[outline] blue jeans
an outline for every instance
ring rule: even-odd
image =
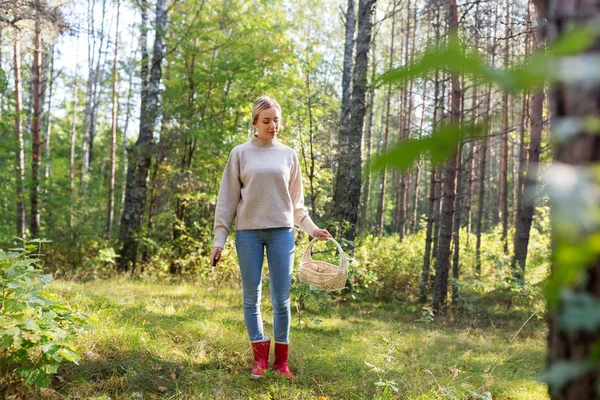
[[[251,343],[266,340],[263,331],[263,325],[260,310],[262,287],[262,270],[265,246],[267,256],[270,279],[270,289],[274,315],[273,320],[274,337],[276,342],[288,344],[291,319],[290,300],[290,288],[292,277],[295,245],[293,228],[272,228],[270,229],[244,230],[236,231],[236,247],[242,280],[243,288],[243,303],[245,323]]]

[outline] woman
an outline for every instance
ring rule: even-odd
[[[214,241],[210,259],[211,263],[220,261],[221,253],[235,217],[236,246],[243,287],[244,319],[253,350],[254,360],[251,376],[259,378],[267,371],[270,343],[270,338],[264,336],[260,308],[263,258],[266,249],[270,279],[270,285],[274,316],[275,360],[274,367],[276,372],[291,377],[295,377],[288,367],[288,356],[290,321],[290,294],[294,257],[294,223],[310,235],[322,240],[331,239],[331,234],[326,230],[318,228],[311,219],[304,205],[300,165],[295,151],[279,142],[276,137],[281,127],[281,108],[273,98],[263,96],[254,103],[252,110],[252,124],[257,132],[249,141],[236,147],[231,152],[222,179],[215,212]]]

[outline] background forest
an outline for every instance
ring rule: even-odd
[[[556,1],[453,0],[349,1],[121,0],[34,1],[0,0],[0,247],[18,253],[2,252],[3,289],[50,283],[36,276],[26,283],[14,270],[18,259],[58,278],[49,289],[103,322],[64,350],[58,362],[80,360],[83,366],[43,370],[31,353],[13,358],[20,343],[13,329],[23,322],[23,309],[4,305],[0,328],[4,372],[29,361],[36,367],[21,374],[24,380],[53,388],[49,395],[81,396],[210,398],[543,398],[548,395],[541,380],[545,370],[551,398],[593,398],[597,385],[598,296],[597,186],[589,173],[560,167],[567,164],[596,164],[597,109],[580,110],[582,101],[595,104],[594,91],[565,65],[554,75],[549,58],[594,51],[598,28],[572,32],[556,21],[570,18],[569,6]],[[361,354],[360,346],[350,347],[349,376],[334,375],[335,364],[321,372],[342,386],[309,380],[289,390],[282,386],[254,388],[247,382],[233,384],[226,373],[244,373],[244,363],[228,365],[231,354],[212,354],[226,342],[208,340],[205,350],[181,350],[189,356],[163,368],[170,383],[157,386],[153,370],[161,349],[172,345],[154,331],[152,345],[138,343],[143,333],[132,334],[124,324],[142,325],[117,304],[151,309],[158,314],[183,306],[186,318],[211,320],[216,308],[235,307],[240,285],[232,236],[227,242],[223,261],[212,275],[208,259],[212,244],[214,211],[221,175],[231,149],[252,136],[251,103],[264,93],[277,99],[283,108],[283,128],[278,139],[297,150],[302,165],[305,202],[316,224],[331,231],[350,257],[349,279],[345,290],[330,295],[299,283],[292,288],[298,328],[333,329],[346,318],[371,318],[384,341],[368,361]],[[493,356],[470,373],[475,382],[461,380],[471,365],[461,352],[423,367],[409,374],[393,360],[402,338],[390,339],[390,332],[417,323],[424,332],[403,333],[416,342],[426,332],[452,335],[473,330],[493,338]],[[146,379],[128,381],[102,370],[115,357],[108,348],[98,349],[91,343],[110,341],[111,331],[122,345],[121,367]],[[9,379],[0,386],[6,393],[39,396]],[[491,379],[513,357],[527,367]],[[215,386],[188,384],[216,367]],[[240,315],[222,313],[216,320],[226,324],[196,334],[209,336]],[[335,247],[319,243],[318,257],[336,261]],[[551,117],[594,117],[586,120],[562,119],[551,136]],[[97,373],[106,386],[76,384]],[[160,332],[176,328],[166,319],[155,319]],[[297,230],[297,248],[302,250],[310,238]],[[192,310],[187,302],[203,304],[209,312]],[[569,148],[577,132],[587,140]],[[593,17],[591,12],[575,19],[580,25]],[[545,345],[550,349],[550,370],[545,364]],[[169,300],[155,300],[152,288]],[[357,383],[365,372],[375,379]],[[552,196],[560,201],[550,215]],[[521,356],[511,354],[517,346],[524,346]],[[422,375],[431,375],[436,383],[423,381]],[[573,312],[567,323],[561,310]],[[301,359],[310,358],[300,344]],[[216,388],[230,384],[231,393]]]

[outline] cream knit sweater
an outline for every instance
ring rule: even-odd
[[[214,234],[213,246],[223,248],[236,216],[235,230],[265,229],[269,228],[294,227],[294,223],[311,236],[318,227],[312,221],[304,204],[301,173],[297,153],[291,148],[282,144],[275,139],[265,140],[254,137],[247,142],[234,148],[231,152],[222,177],[215,213]]]

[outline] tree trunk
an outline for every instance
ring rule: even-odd
[[[426,231],[426,238],[420,289],[420,294],[419,301],[423,303],[427,302],[427,291],[429,287],[430,275],[431,254],[433,239],[434,213],[436,190],[435,192],[436,182],[436,169],[432,164],[431,168],[429,194],[429,203],[427,224]]]
[[[41,47],[41,23],[40,16],[36,16],[35,24],[34,45],[33,72],[33,105],[32,128],[32,178],[30,194],[31,209],[30,230],[31,237],[39,237],[40,225],[40,212],[39,208],[40,184],[40,145],[41,101],[41,84],[40,75],[42,50]]]
[[[456,195],[456,171],[458,160],[458,152],[454,149],[454,153],[446,163],[444,169],[444,187],[441,222],[441,229],[438,247],[437,259],[435,265],[436,275],[434,283],[434,289],[433,308],[436,312],[442,312],[446,302],[448,281],[448,275],[450,267],[450,247],[452,236],[452,230],[454,211],[454,202]],[[454,73],[451,77],[452,85],[451,118],[454,123],[459,123],[460,117],[461,88],[458,75]],[[447,0],[450,7],[449,13],[450,33],[458,42],[458,22],[457,5],[456,0]]]
[[[115,179],[117,132],[117,114],[118,104],[117,100],[118,84],[118,78],[117,74],[118,66],[118,48],[120,8],[120,0],[117,0],[117,10],[114,48],[112,94],[112,110],[110,150],[109,173],[109,187],[108,210],[106,233],[107,240],[110,240],[112,236],[114,213],[114,201]]]
[[[54,79],[53,75],[54,71],[54,44],[49,47],[50,56],[49,54],[50,64],[49,73],[46,79],[45,89],[48,90],[48,106],[45,115],[45,133],[44,137],[45,147],[45,167],[44,178],[48,185],[51,173],[50,147],[51,131],[51,113],[53,90],[54,85],[53,84]]]
[[[350,122],[350,109],[351,91],[352,69],[352,61],[354,45],[354,40],[356,24],[356,20],[354,8],[354,0],[348,0],[347,10],[345,16],[345,40],[343,64],[342,87],[342,102],[340,128],[340,132],[348,130],[348,126]]]
[[[94,73],[94,63],[96,41],[95,34],[94,18],[95,0],[88,0],[88,47],[88,75],[86,87],[86,101],[84,118],[82,144],[82,165],[79,178],[81,187],[83,188],[84,180],[87,180],[87,176],[89,167],[89,133],[91,129],[93,106],[93,83],[95,78]]]
[[[25,180],[24,173],[25,168],[24,159],[24,145],[22,121],[22,95],[21,64],[20,33],[19,29],[14,29],[14,37],[13,46],[14,56],[13,60],[14,66],[14,75],[15,87],[14,91],[15,103],[15,132],[17,147],[15,154],[16,156],[15,164],[16,178],[16,195],[17,223],[17,236],[23,239],[26,231],[25,198],[24,196],[25,190],[24,184]]]
[[[371,156],[373,144],[373,136],[375,96],[376,64],[375,62],[376,52],[376,41],[373,41],[372,54],[372,58],[373,62],[371,78],[369,89],[369,100],[365,144],[366,149],[365,154],[365,164],[363,189],[362,198],[362,206],[359,217],[358,224],[358,234],[362,233],[368,224],[368,214],[371,192]]]
[[[498,212],[501,216],[502,230],[502,234],[501,239],[503,243],[504,254],[508,254],[508,244],[507,240],[508,222],[509,217],[508,212],[508,143],[509,117],[509,93],[505,91],[503,95],[503,128],[500,137],[501,142],[500,155],[500,171],[498,197]],[[509,39],[511,31],[510,26],[510,5],[509,0],[506,0],[506,24],[505,37],[506,41],[505,45],[504,68],[509,69],[509,64],[510,52]]]
[[[127,177],[128,165],[127,140],[127,135],[131,112],[131,106],[133,94],[134,61],[137,54],[137,48],[134,49],[130,62],[130,67],[128,73],[129,76],[127,102],[125,116],[125,121],[123,129],[122,144],[122,158],[123,162],[122,175],[121,201],[120,208],[120,215],[122,215],[124,209]]]
[[[600,376],[596,354],[600,340],[600,331],[596,322],[592,329],[570,328],[559,322],[558,312],[572,320],[582,321],[591,314],[590,308],[595,306],[582,303],[576,310],[570,311],[562,299],[556,306],[549,304],[549,355],[548,360],[551,367],[563,362],[590,364],[591,368],[580,374],[576,374],[560,388],[551,386],[549,390],[552,400],[580,400],[595,399],[599,398]],[[592,175],[600,161],[600,138],[594,128],[585,128],[585,119],[597,119],[600,114],[600,93],[597,82],[583,81],[570,82],[557,83],[551,92],[551,112],[553,121],[565,120],[581,122],[574,134],[556,144],[553,160],[555,164],[564,164],[584,169]],[[551,270],[551,279],[557,279],[556,270],[574,267],[578,264],[585,263],[585,268],[573,282],[571,292],[592,297],[589,301],[599,302],[600,298],[600,259],[598,251],[581,244],[590,243],[598,236],[598,227],[592,223],[586,226],[577,224],[578,231],[568,236],[553,220],[553,264]],[[539,0],[535,2],[538,7],[538,13],[547,17],[546,32],[548,42],[552,42],[575,26],[594,26],[600,14],[600,5],[598,1],[550,0],[543,1]],[[575,251],[585,254],[571,265],[559,264],[560,256],[557,252],[566,245]],[[593,46],[589,46],[582,55],[594,59],[600,56],[600,41],[596,34]],[[590,186],[590,193],[598,190],[597,177]],[[539,106],[540,100],[535,98],[534,102]]]
[[[477,275],[481,274],[482,265],[481,260],[481,238],[484,227],[484,213],[486,197],[486,177],[488,154],[488,149],[490,141],[489,136],[481,140],[479,175],[479,190],[477,219],[476,254],[476,264],[475,268]],[[486,119],[490,120],[491,114],[491,104],[492,88],[489,84],[486,99]],[[491,191],[488,184],[488,188],[487,192]]]
[[[356,226],[362,179],[362,151],[361,147],[365,109],[365,96],[367,81],[369,50],[371,42],[372,16],[376,0],[359,0],[357,47],[352,86],[352,95],[350,113],[350,123],[347,130],[340,131],[338,160],[339,165],[336,177],[336,186],[334,196],[334,216],[340,225],[344,224],[342,236],[350,241],[354,241],[356,234]]]
[[[459,293],[459,286],[458,284],[459,280],[460,268],[459,264],[460,258],[459,250],[460,246],[461,207],[462,204],[463,188],[464,181],[463,177],[465,172],[462,167],[463,142],[459,144],[457,159],[457,177],[455,207],[453,226],[453,239],[452,237],[453,251],[452,270],[453,274],[452,295],[452,303],[457,305]]]
[[[148,86],[146,108],[141,112],[145,113],[145,117],[140,119],[140,132],[134,148],[134,170],[131,185],[128,178],[125,208],[121,221],[120,234],[120,240],[123,245],[118,263],[118,270],[126,273],[130,269],[135,270],[139,237],[142,217],[145,209],[148,173],[154,146],[153,141],[153,133],[158,112],[158,101],[162,68],[161,65],[164,53],[164,40],[167,22],[167,11],[166,0],[157,0],[156,7],[156,34],[154,44],[151,71]]]
[[[541,143],[543,127],[543,105],[545,97],[543,87],[533,93],[529,115],[530,119],[530,141],[527,151],[523,139],[521,145],[520,170],[526,170],[519,173],[520,187],[519,200],[518,215],[516,221],[514,245],[514,254],[512,262],[513,277],[518,284],[525,285],[525,270],[531,227],[535,210],[535,195],[539,160],[541,152]],[[543,48],[544,40],[539,29],[535,29],[534,35],[536,47]],[[525,131],[525,124],[523,120],[521,130]],[[528,151],[528,158],[525,152]]]
[[[383,235],[383,224],[385,209],[385,200],[387,180],[387,169],[385,165],[381,172],[380,190],[376,218],[376,230],[375,234],[379,236]],[[385,123],[385,127],[382,152],[387,153],[389,141],[390,119],[391,93],[391,85],[388,85],[386,99]],[[388,69],[392,69],[394,54],[395,30],[396,14],[394,9],[393,11],[392,22],[390,48],[390,55],[388,63]]]
[[[76,76],[74,83],[73,96],[72,108],[73,106],[70,142],[69,187],[69,225],[70,231],[73,227],[73,208],[75,200],[74,186],[75,176],[75,153],[76,135],[77,117],[78,95],[78,80]]]
[[[94,157],[94,144],[97,122],[98,107],[103,87],[102,83],[103,79],[103,74],[106,68],[101,68],[102,58],[102,53],[107,54],[108,52],[108,40],[106,40],[106,51],[102,51],[105,39],[105,24],[106,0],[102,0],[102,14],[101,25],[99,34],[100,36],[100,40],[99,44],[95,70],[92,94],[92,100],[91,121],[89,134],[88,157],[88,167],[91,167]],[[105,61],[106,63],[107,57],[105,54]]]

